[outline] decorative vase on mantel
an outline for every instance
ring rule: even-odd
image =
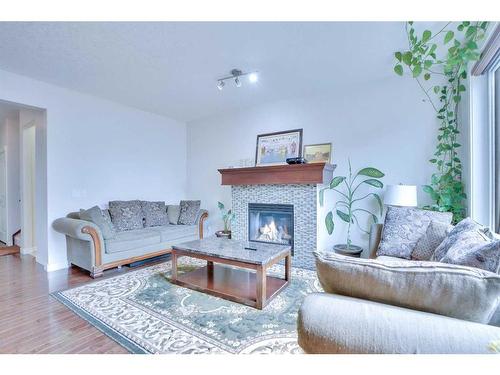
[[[227,231],[221,230],[220,231],[216,231],[215,234],[217,237],[222,238],[231,239],[231,231]]]

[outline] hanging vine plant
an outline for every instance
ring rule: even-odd
[[[462,178],[462,164],[458,154],[458,149],[461,145],[457,141],[460,130],[458,114],[458,107],[466,88],[464,82],[467,78],[469,63],[478,60],[480,56],[478,42],[483,39],[488,26],[488,22],[469,22],[465,21],[457,24],[448,23],[440,30],[434,33],[429,30],[423,31],[422,35],[418,35],[411,21],[406,23],[406,31],[408,42],[408,50],[395,52],[395,57],[397,61],[394,67],[394,72],[401,76],[407,71],[412,75],[425,95],[425,99],[435,111],[440,126],[438,131],[436,152],[430,162],[436,165],[437,170],[431,177],[430,185],[424,185],[423,190],[429,194],[434,203],[423,208],[437,211],[452,212],[454,222],[460,221],[465,215],[465,202],[466,196]]]

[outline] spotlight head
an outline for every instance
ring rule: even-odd
[[[237,76],[234,81],[237,88],[238,86],[238,88],[241,87],[242,84],[239,78]]]
[[[220,80],[219,82],[218,80],[217,88],[221,91],[222,91],[225,85],[224,81]]]
[[[249,82],[254,83],[256,83],[258,80],[258,74],[255,72],[251,73],[250,73],[248,77],[249,81]]]

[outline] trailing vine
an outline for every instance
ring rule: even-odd
[[[394,72],[402,77],[405,70],[409,71],[425,95],[425,101],[429,102],[435,112],[440,125],[437,138],[438,143],[433,158],[428,161],[436,165],[437,171],[432,174],[430,185],[424,185],[423,190],[429,194],[434,203],[423,208],[432,210],[453,213],[453,222],[458,222],[464,217],[466,212],[465,200],[467,198],[462,180],[462,164],[458,154],[458,148],[462,146],[456,141],[460,131],[458,112],[458,107],[466,88],[464,82],[467,78],[469,62],[478,60],[480,56],[478,42],[483,39],[488,26],[488,22],[470,22],[466,21],[456,24],[448,23],[441,29],[434,33],[429,30],[424,30],[421,36],[417,34],[412,22],[406,22],[406,31],[408,42],[408,50],[395,52],[396,63],[394,67]],[[438,44],[441,39],[443,44]]]

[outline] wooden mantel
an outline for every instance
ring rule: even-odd
[[[222,177],[222,185],[249,185],[272,184],[318,184],[329,183],[332,178],[333,172],[336,166],[324,163],[311,163],[309,164],[283,165],[271,166],[236,168],[218,169]]]

